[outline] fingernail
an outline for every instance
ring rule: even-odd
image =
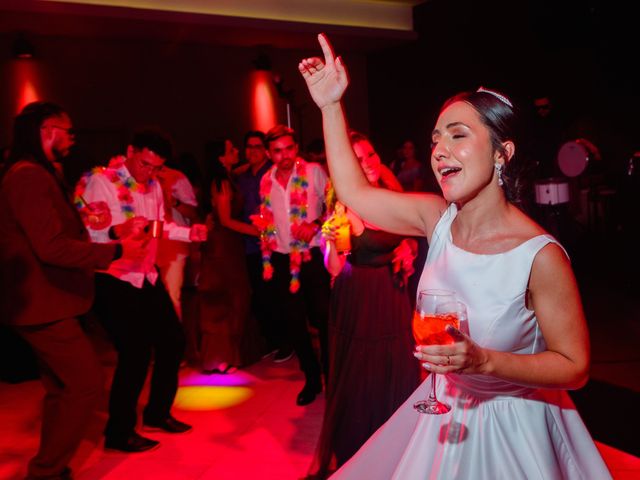
[[[431,370],[431,365],[428,363],[423,363],[422,366],[427,370]]]
[[[416,352],[413,353],[414,357],[419,358],[421,357],[421,354],[420,353],[416,351]]]

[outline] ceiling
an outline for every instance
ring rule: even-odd
[[[139,39],[148,39],[241,46],[267,45],[278,48],[313,48],[316,44],[315,34],[322,31],[330,34],[334,44],[344,50],[369,51],[415,40],[412,7],[423,2],[419,0],[127,0],[0,0],[0,33],[11,34],[22,32],[30,35]]]

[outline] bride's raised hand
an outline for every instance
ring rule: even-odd
[[[345,67],[340,57],[335,58],[332,48],[328,40],[323,34],[318,34],[318,40],[323,52],[324,57],[324,61],[317,57],[303,59],[299,64],[298,68],[305,80],[311,95],[314,101],[320,108],[340,102],[341,99],[348,85],[348,75]]]

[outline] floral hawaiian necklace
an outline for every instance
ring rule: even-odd
[[[112,158],[108,167],[96,167],[82,176],[76,187],[74,195],[74,203],[78,209],[85,206],[83,195],[89,178],[96,174],[102,174],[110,180],[116,188],[121,207],[121,211],[126,219],[134,218],[135,214],[133,207],[133,198],[130,192],[146,193],[153,180],[149,180],[146,184],[138,183],[128,172],[124,167],[126,158],[122,156]]]
[[[263,268],[263,277],[266,281],[273,277],[273,267],[271,263],[271,256],[277,245],[275,224],[271,201],[271,192],[273,184],[272,174],[277,167],[273,166],[263,177],[260,184],[260,194],[262,201],[260,208],[261,221],[262,225],[260,239]],[[291,229],[305,221],[307,217],[307,190],[309,185],[306,175],[306,162],[296,161],[293,176],[291,180],[290,199],[289,197],[290,211],[289,217]],[[295,294],[300,288],[300,269],[302,262],[307,262],[311,259],[309,242],[296,239],[291,233],[290,250],[290,268],[291,278],[289,290]]]

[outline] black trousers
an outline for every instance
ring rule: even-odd
[[[322,252],[316,247],[311,249],[311,260],[302,264],[300,274],[300,289],[296,294],[289,292],[289,285],[291,277],[289,259],[288,254],[273,253],[271,259],[274,270],[272,281],[274,289],[272,301],[278,313],[277,317],[281,327],[299,359],[300,367],[307,379],[319,379],[321,371],[327,377],[329,368],[328,357],[328,321],[330,286],[330,276],[324,266]],[[307,325],[307,320],[318,329],[319,335],[322,371],[314,351],[310,334]]]
[[[285,334],[283,330],[282,322],[278,321],[278,312],[274,310],[273,300],[274,292],[274,283],[263,280],[263,270],[261,252],[246,254],[246,259],[247,269],[252,290],[251,305],[252,311],[258,322],[260,333],[266,342],[267,351],[284,346],[285,342]]]
[[[148,403],[144,411],[144,418],[149,421],[157,421],[168,417],[177,390],[179,369],[185,346],[184,333],[169,296],[159,278],[155,285],[145,282],[141,289],[107,274],[97,274],[95,310],[101,322],[113,341],[118,354],[118,360],[111,388],[109,403],[109,417],[105,431],[107,437],[115,438],[128,436],[134,431],[137,419],[136,409],[139,397],[145,381],[153,352],[154,363]]]

